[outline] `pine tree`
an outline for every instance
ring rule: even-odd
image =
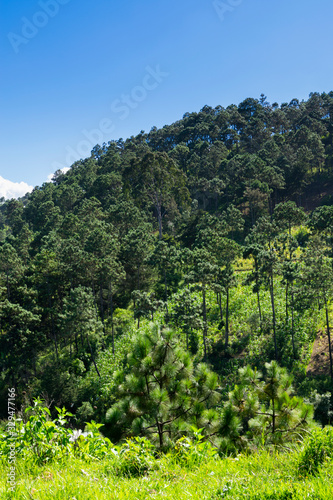
[[[118,403],[108,410],[106,420],[109,425],[111,434],[115,437],[138,435],[148,436],[151,440],[158,440],[159,446],[163,448],[170,442],[189,432],[192,424],[203,429],[207,438],[216,431],[217,421],[217,413],[211,408],[217,404],[219,396],[216,390],[218,384],[217,375],[209,370],[207,366],[203,364],[194,367],[190,354],[179,347],[175,333],[168,329],[161,330],[157,325],[138,335],[135,339],[132,350],[127,359],[129,371],[122,371],[116,375]]]
[[[234,390],[229,393],[229,398],[222,413],[222,424],[220,430],[220,434],[236,446],[247,446],[251,444],[268,443],[277,444],[292,440],[297,436],[304,433],[312,425],[313,407],[303,402],[302,398],[293,395],[292,377],[288,374],[286,369],[279,366],[275,360],[265,364],[266,371],[265,376],[248,366],[239,370],[240,376],[240,384],[235,386]]]

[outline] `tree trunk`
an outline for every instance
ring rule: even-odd
[[[103,325],[103,331],[104,329],[104,311],[103,294],[103,290],[102,283],[100,283],[100,302],[101,314],[101,318]]]
[[[229,287],[227,287],[226,292],[227,292],[226,297],[226,319],[225,336],[225,348],[227,348],[229,343]]]
[[[52,301],[49,283],[49,278],[47,275],[47,284],[49,303],[50,314],[51,320],[51,324],[52,336],[54,340],[55,348],[56,358],[57,364],[59,360],[58,348],[57,335],[55,329],[54,320],[52,310]]]
[[[204,355],[205,361],[207,358],[207,348],[206,344],[207,328],[207,320],[206,301],[206,291],[204,283],[202,286],[203,286],[202,292],[203,294],[203,316],[204,326],[203,333],[204,351]]]
[[[101,378],[101,376],[96,363],[91,346],[88,335],[86,335],[87,340],[88,344],[92,359],[96,372],[97,373],[99,378]]]
[[[294,359],[296,359],[296,358],[295,339],[294,338],[294,293],[292,288],[291,297],[292,300],[291,305],[291,333],[292,337],[293,355]]]
[[[158,204],[156,204],[157,216],[158,220],[159,234],[159,240],[162,240],[163,234],[162,221],[162,217],[161,206]]]
[[[271,302],[273,321],[273,329],[274,341],[275,357],[276,362],[278,359],[277,340],[276,337],[276,316],[275,309],[274,290],[274,282],[273,273],[272,271],[270,278],[270,290]]]
[[[258,262],[256,257],[255,260],[255,278],[257,294],[258,311],[259,313],[260,327],[261,329],[262,321],[261,307],[260,296],[260,292],[258,274],[259,273],[258,266]]]
[[[327,331],[329,347],[330,368],[330,371],[331,383],[333,383],[333,372],[332,355],[331,338],[330,334],[329,317],[327,301],[326,294],[324,298],[326,313],[326,317]]]
[[[220,318],[222,322],[223,320],[223,316],[222,301],[222,295],[221,293],[217,294],[219,295],[218,306],[219,304]]]
[[[168,314],[168,293],[167,282],[166,271],[164,268],[164,278],[165,294],[165,301],[167,316]]]
[[[160,424],[156,418],[156,420],[158,433],[159,437],[159,442],[161,450],[163,447],[163,424]]]
[[[58,347],[57,334],[55,330],[53,314],[51,310],[51,320],[52,330],[54,339],[56,354],[57,363],[59,360]]]
[[[112,283],[110,283],[110,310],[111,320],[112,338],[112,349],[113,355],[115,354],[115,350],[114,333],[113,314],[113,296],[112,287]]]
[[[257,288],[257,299],[258,307],[259,317],[260,329],[262,326],[262,317],[261,310],[260,295],[259,288]]]
[[[98,309],[96,296],[95,285],[94,280],[92,280],[92,287],[94,299],[94,305],[96,314],[96,318],[99,319],[98,314]]]

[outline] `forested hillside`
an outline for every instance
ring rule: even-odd
[[[247,365],[270,372],[273,359],[293,373],[299,394],[316,404],[317,417],[325,424],[331,419],[330,380],[333,376],[329,323],[332,316],[333,278],[333,93],[312,93],[307,101],[269,105],[264,96],[224,108],[205,106],[199,113],[187,113],[174,124],[129,138],[95,146],[90,157],[74,163],[68,173],[56,172],[51,182],[43,184],[21,200],[5,200],[0,207],[0,369],[1,417],[5,419],[7,386],[16,388],[18,406],[28,404],[38,395],[51,407],[64,405],[75,415],[78,426],[91,419],[106,423],[106,430],[115,441],[127,434],[145,434],[143,424],[134,419],[151,412],[162,399],[175,419],[180,408],[187,414],[185,380],[196,386],[193,405],[205,405],[206,412],[220,404],[217,394],[225,399],[239,380],[255,382],[258,373],[237,371]],[[175,396],[154,390],[155,404],[148,388],[144,388],[143,366],[152,371],[171,381],[176,376]],[[316,335],[328,339],[329,350],[322,355],[322,376],[315,378],[305,375]],[[232,429],[232,411],[247,429],[248,421],[241,411],[241,397],[234,392],[227,429]],[[154,351],[158,345],[163,350],[167,344],[171,354],[163,362]],[[198,426],[213,427],[213,420],[199,412]],[[163,447],[163,432],[158,425],[155,431]],[[141,395],[141,407],[132,397]],[[233,444],[241,438],[239,428]]]

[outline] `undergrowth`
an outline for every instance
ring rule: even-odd
[[[176,500],[187,499],[214,500],[222,498],[259,500],[294,499],[331,500],[333,493],[332,479],[333,471],[333,429],[329,427],[312,431],[304,441],[291,443],[288,448],[284,446],[263,446],[255,451],[229,456],[219,454],[217,449],[204,439],[200,429],[193,428],[192,437],[182,437],[164,454],[145,438],[132,438],[116,446],[99,432],[100,425],[93,422],[87,425],[85,431],[70,429],[67,425],[68,412],[58,409],[58,417],[53,421],[41,401],[35,401],[35,407],[27,409],[28,419],[26,423],[16,420],[13,433],[4,428],[0,437],[0,465],[2,472],[0,480],[0,499],[11,499],[64,499],[69,500],[136,499],[159,498]],[[9,483],[7,479],[9,472],[14,469],[15,485]]]

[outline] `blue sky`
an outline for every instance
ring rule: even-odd
[[[206,104],[211,106],[237,104],[247,97],[257,97],[264,92],[270,102],[288,102],[293,98],[306,99],[311,91],[327,92],[333,89],[333,66],[331,62],[333,4],[331,0],[297,0],[291,1],[243,0],[200,0],[150,0],[118,2],[107,0],[0,0],[1,13],[0,26],[1,37],[0,124],[1,157],[0,162],[0,195],[15,196],[22,194],[30,186],[41,185],[57,169],[69,166],[75,159],[87,156],[95,143],[137,134],[141,130],[149,131],[153,126],[159,127],[181,118],[185,112],[199,111]]]

